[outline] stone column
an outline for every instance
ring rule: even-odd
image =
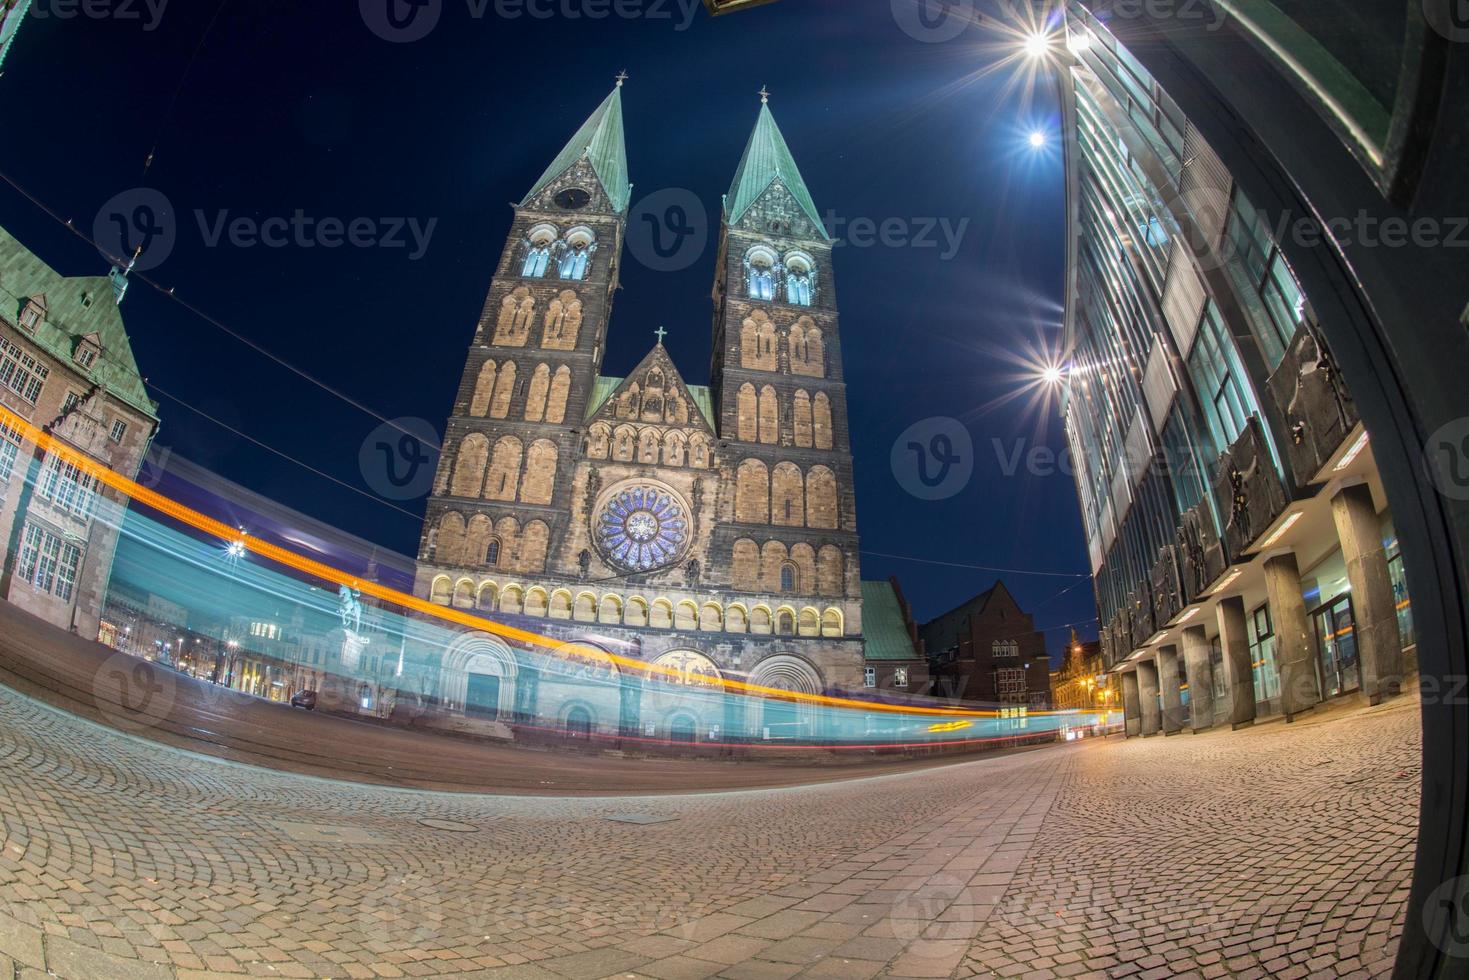
[[[1177,648],[1171,644],[1159,647],[1157,658],[1160,690],[1162,697],[1162,728],[1165,735],[1177,734],[1182,731],[1184,724],[1184,712],[1181,694],[1181,684],[1182,678]]]
[[[1190,695],[1192,731],[1196,733],[1212,727],[1214,715],[1213,674],[1210,646],[1203,626],[1186,627],[1183,634],[1183,655],[1187,681]]]
[[[1231,596],[1221,600],[1216,610],[1219,629],[1231,726],[1236,729],[1250,725],[1255,721],[1257,696],[1248,641],[1246,612],[1243,597]]]
[[[1139,716],[1140,722],[1140,735],[1144,737],[1158,734],[1160,727],[1160,716],[1158,704],[1159,680],[1157,665],[1151,660],[1145,659],[1138,662],[1136,672],[1138,681],[1140,704]]]
[[[1124,731],[1126,738],[1141,734],[1140,699],[1138,674],[1136,670],[1129,670],[1121,674],[1121,682],[1124,717]]]
[[[1264,562],[1265,583],[1275,634],[1276,656],[1281,682],[1281,709],[1287,721],[1293,720],[1294,716],[1310,709],[1321,700],[1316,661],[1316,654],[1302,595],[1298,564],[1294,552],[1285,552],[1269,558]]]
[[[1355,637],[1360,666],[1362,694],[1369,704],[1376,704],[1399,693],[1402,671],[1402,656],[1393,591],[1384,548],[1370,488],[1364,483],[1341,489],[1332,499],[1332,510],[1351,589],[1351,601],[1355,624]]]

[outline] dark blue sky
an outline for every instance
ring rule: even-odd
[[[60,17],[65,0],[36,0],[41,15],[27,23],[0,82],[10,128],[0,165],[7,175],[85,232],[113,196],[146,184],[171,202],[177,244],[149,276],[270,351],[387,417],[421,417],[441,429],[510,217],[510,209],[625,67],[631,77],[624,94],[633,201],[666,187],[692,190],[714,220],[756,115],[762,83],[820,210],[917,234],[933,221],[963,233],[954,255],[936,230],[937,247],[845,245],[835,254],[863,550],[947,562],[1078,573],[1087,571],[1074,488],[1068,475],[1008,475],[992,440],[1063,448],[1059,423],[1022,399],[986,409],[1018,387],[1013,355],[1058,341],[1064,234],[1060,155],[1025,145],[1029,130],[1056,126],[1047,91],[1029,106],[1008,87],[1009,70],[978,75],[1001,56],[993,35],[978,26],[945,43],[920,42],[901,29],[886,0],[795,0],[712,21],[700,10],[685,30],[679,1],[632,3],[662,17],[587,19],[473,16],[470,0],[444,0],[438,27],[416,43],[386,43],[367,28],[356,4],[228,0],[180,86],[219,0],[171,0],[156,21],[142,0],[116,0],[112,18]],[[358,450],[378,421],[292,374],[140,283],[124,306],[138,361],[149,381],[257,439],[364,490]],[[406,554],[416,548],[417,521],[268,454],[156,393],[163,407],[159,443],[262,493]],[[680,272],[655,271],[628,257],[611,324],[605,373],[622,374],[646,353],[659,323],[670,329],[667,345],[691,384],[708,381],[714,234],[699,260]],[[249,248],[209,243],[198,219],[290,217],[298,208],[314,219],[437,219],[426,253],[415,261],[407,248]],[[895,438],[915,422],[945,415],[965,420],[976,448],[972,480],[946,501],[922,501],[902,488],[888,459]],[[993,583],[994,573],[865,555],[864,578],[898,575],[920,618],[932,617]],[[0,222],[65,274],[104,273],[104,260],[11,188],[0,185]],[[1079,579],[1004,575],[1007,584],[1045,627],[1093,617],[1089,584],[1052,598]],[[586,0],[545,0],[546,9],[586,9]]]

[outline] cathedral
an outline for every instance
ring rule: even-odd
[[[746,735],[768,739],[818,736],[818,722],[787,702],[753,699],[732,718],[730,706],[657,696],[677,681],[696,687],[726,677],[784,690],[817,693],[909,685],[909,671],[922,670],[888,583],[862,583],[831,240],[763,94],[758,117],[724,203],[714,291],[712,360],[709,386],[689,385],[658,338],[627,378],[600,373],[621,262],[630,196],[619,81],[519,204],[476,328],[449,422],[420,545],[416,594],[561,640],[597,646],[665,667],[652,679],[608,678],[605,665],[568,663],[564,670],[527,670],[498,637],[465,633],[444,654],[434,694],[443,706],[473,719],[552,725],[564,730],[667,735],[691,740]]]

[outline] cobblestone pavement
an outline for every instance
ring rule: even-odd
[[[1386,975],[1394,955],[1412,862],[1417,810],[1419,741],[1416,705],[1406,701],[1235,733],[1079,743],[916,772],[789,789],[669,797],[571,798],[479,797],[376,788],[254,769],[127,738],[0,688],[0,976],[90,978],[473,976],[543,978],[960,977]]]

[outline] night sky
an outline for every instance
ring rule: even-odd
[[[1064,233],[1061,166],[1051,92],[1017,95],[995,34],[980,25],[943,44],[917,40],[900,28],[887,0],[794,0],[714,20],[699,10],[684,30],[686,0],[632,2],[656,17],[594,19],[473,16],[478,0],[444,0],[437,28],[416,43],[389,43],[371,32],[355,2],[295,4],[274,0],[171,0],[157,20],[143,0],[114,0],[110,18],[88,17],[66,0],[38,0],[0,79],[8,125],[3,173],[90,237],[98,213],[113,196],[145,185],[167,196],[176,244],[147,275],[241,335],[387,418],[420,417],[441,431],[511,215],[510,209],[626,68],[624,101],[634,208],[646,194],[677,187],[697,194],[714,226],[699,260],[677,272],[650,268],[628,255],[613,313],[604,373],[621,376],[648,351],[658,325],[689,384],[707,383],[718,209],[757,113],[762,84],[820,210],[897,229],[890,243],[839,247],[835,258],[863,550],[942,562],[1078,574],[1088,571],[1073,483],[1065,473],[1007,475],[1003,456],[1038,445],[1060,453],[1065,443],[1054,409],[1012,394],[1026,382],[1015,358],[1059,345]],[[160,444],[257,491],[404,554],[416,549],[418,520],[251,445],[163,394],[172,396],[366,494],[358,450],[380,421],[292,373],[140,282],[123,305],[136,356],[161,405]],[[269,248],[209,243],[200,219],[290,217],[299,209],[314,218],[437,221],[421,258],[409,247]],[[889,454],[900,433],[927,418],[960,417],[974,440],[973,475],[962,491],[940,502],[917,499],[895,477]],[[63,274],[104,274],[107,262],[13,188],[0,183],[0,222]],[[898,577],[922,620],[993,584],[995,572],[867,555],[864,578]],[[1003,578],[1058,649],[1073,621],[1095,636],[1090,585],[1082,578],[1005,574]],[[546,9],[586,10],[585,0],[542,0]],[[933,224],[932,246],[898,244]],[[1035,128],[1051,134],[1040,151],[1026,143]],[[953,255],[942,228],[963,234]],[[421,513],[422,499],[397,504]]]

